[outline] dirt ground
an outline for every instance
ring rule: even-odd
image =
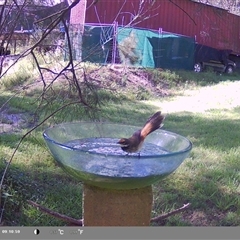
[[[170,95],[169,84],[165,81],[160,79],[156,82],[152,73],[151,73],[145,69],[137,68],[133,68],[125,67],[121,65],[110,65],[103,67],[99,68],[93,71],[89,74],[89,78],[93,83],[98,84],[102,87],[108,88],[109,87],[114,91],[114,85],[116,89],[120,87],[125,88],[130,88],[133,90],[145,89],[150,93],[157,96],[161,96],[161,97]],[[155,70],[161,72],[163,69],[157,69]]]
[[[107,89],[111,91],[117,91],[121,92],[130,91],[134,93],[145,93],[149,96],[159,97],[163,97],[171,95],[171,92],[168,85],[164,80],[159,80],[156,84],[151,73],[144,69],[133,68],[125,67],[121,65],[109,65],[95,68],[87,72],[87,78],[88,82],[92,84],[96,87],[102,89]],[[22,126],[27,123],[27,117],[25,113],[12,113],[12,110],[8,106],[8,104],[3,103],[4,106],[1,106],[0,117],[0,133],[4,133],[9,132],[16,131]],[[34,92],[35,89],[41,90],[43,86],[40,78],[33,83],[25,87],[25,92],[27,93]],[[51,73],[47,73],[45,77],[46,83],[51,83],[53,75]],[[58,82],[59,84],[66,83],[67,80],[59,77]],[[162,71],[160,68],[158,71]],[[138,100],[144,100],[143,98]]]
[[[21,113],[11,113],[11,110],[8,108],[7,108],[0,112],[0,134],[3,133],[11,132],[16,131],[21,127],[21,125],[25,123],[26,122],[26,118],[25,114]]]

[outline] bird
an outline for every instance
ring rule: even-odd
[[[161,114],[161,111],[158,111],[149,118],[146,122],[142,129],[138,130],[135,132],[133,134],[130,138],[122,138],[116,143],[120,144],[122,150],[128,153],[131,153],[140,152],[141,149],[144,141],[147,136],[154,131],[163,126],[163,122],[165,118],[165,115]]]

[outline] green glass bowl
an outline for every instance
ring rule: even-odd
[[[111,189],[133,189],[148,186],[167,176],[178,168],[185,158],[187,158],[192,148],[192,143],[186,138],[175,133],[159,129],[149,135],[145,140],[140,153],[126,154],[117,143],[120,138],[129,137],[140,127],[126,125],[94,122],[72,122],[57,125],[49,128],[44,131],[43,136],[54,158],[67,173],[79,180],[90,185]]]

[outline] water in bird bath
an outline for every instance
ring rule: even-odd
[[[144,143],[140,153],[134,153],[128,154],[122,150],[119,144],[117,144],[118,139],[110,138],[86,138],[84,139],[73,140],[63,144],[69,147],[73,150],[85,152],[85,158],[80,157],[76,154],[72,155],[74,159],[71,159],[71,162],[74,163],[75,167],[81,171],[104,176],[111,177],[118,177],[120,178],[129,177],[133,178],[138,177],[146,177],[152,175],[158,175],[162,172],[164,173],[171,163],[167,160],[162,162],[162,164],[159,164],[158,159],[154,156],[168,154],[168,151],[155,144],[150,143],[146,142]],[[81,166],[81,169],[80,169],[76,166]],[[85,162],[83,165],[83,160]]]

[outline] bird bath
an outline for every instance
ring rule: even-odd
[[[177,169],[190,152],[192,145],[190,141],[184,137],[169,131],[157,130],[151,134],[146,138],[140,153],[136,153],[128,154],[122,150],[117,142],[120,138],[127,137],[140,128],[135,126],[94,122],[76,122],[56,125],[45,130],[43,134],[45,140],[52,154],[61,167],[69,174],[80,181],[84,184],[83,204],[84,226],[149,226],[152,204],[152,189],[151,185],[165,177]]]

